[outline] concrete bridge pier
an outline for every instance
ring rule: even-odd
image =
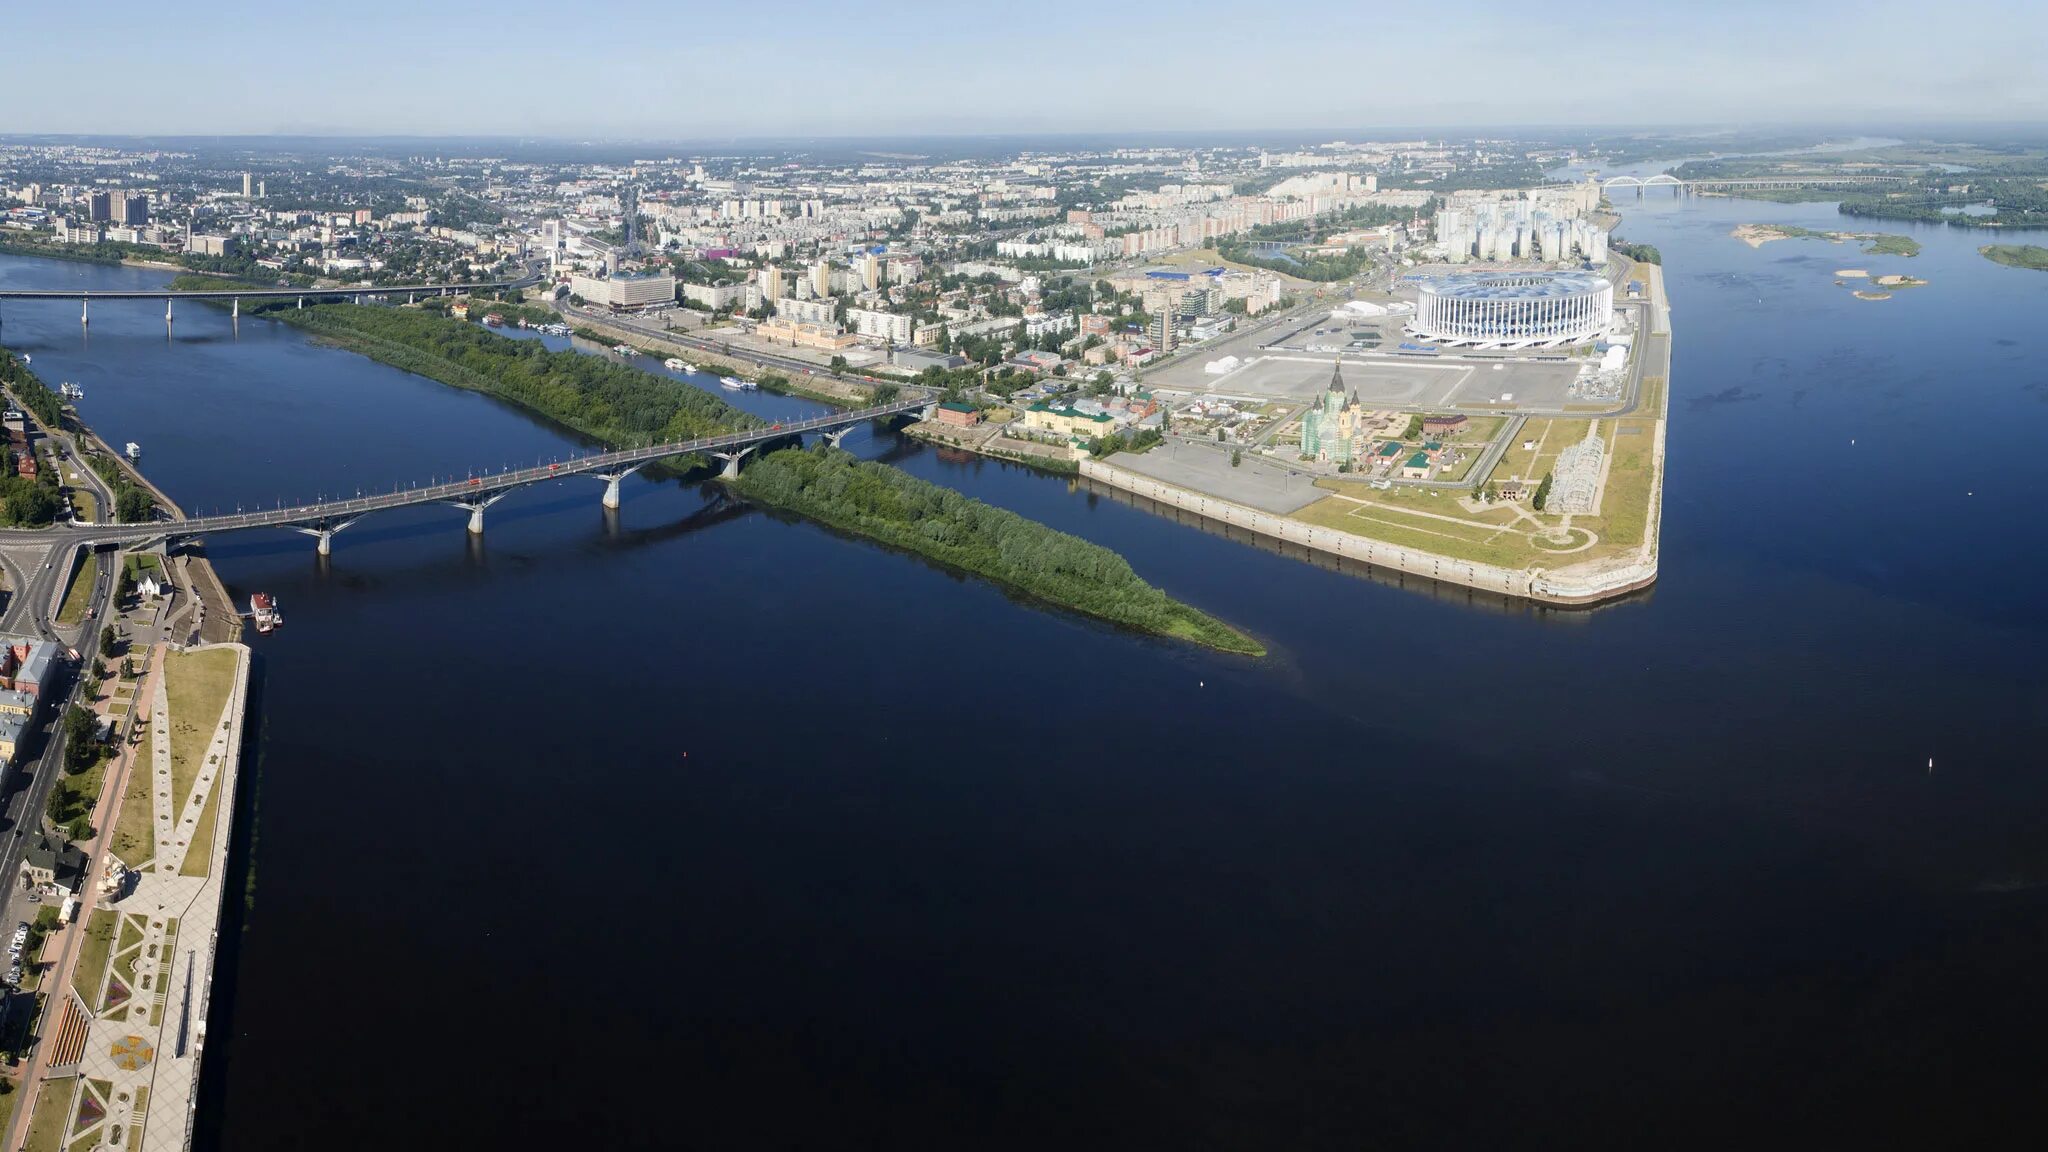
[[[724,462],[720,478],[735,479],[740,475],[741,461],[756,450],[759,444],[748,445],[733,452],[712,452],[714,457]]]
[[[606,489],[602,499],[602,506],[609,510],[618,510],[621,504],[621,484],[624,479],[638,472],[648,462],[643,462],[614,473],[591,473],[591,475],[606,482]]]
[[[165,316],[167,327],[173,323],[173,301],[167,297],[166,300],[166,316]]]
[[[82,326],[89,325],[89,298],[81,298],[81,322]]]
[[[232,301],[231,318],[238,319],[239,315],[239,298],[237,297]]]
[[[827,430],[820,433],[823,440],[833,448],[839,448],[846,437],[857,425],[850,424],[834,429]]]
[[[323,558],[331,556],[331,542],[334,535],[352,525],[357,517],[339,521],[325,521],[309,525],[289,525],[293,530],[316,538],[316,554]]]
[[[297,297],[297,309],[303,310],[304,304],[304,300],[303,296]]]
[[[484,510],[509,494],[510,489],[475,499],[460,499],[447,502],[452,506],[469,512],[468,532],[473,535],[480,536],[484,533]]]

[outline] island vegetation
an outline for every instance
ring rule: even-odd
[[[1867,241],[1861,251],[1866,254],[1908,257],[1915,257],[1921,252],[1919,241],[1900,234],[1810,229],[1798,226],[1779,224],[1743,224],[1734,229],[1732,235],[1753,247],[1784,239],[1819,239],[1834,243]]]
[[[2036,245],[2003,245],[1995,244],[1982,246],[1978,250],[1981,255],[1996,263],[2011,267],[2048,271],[2048,247]]]
[[[1116,552],[883,465],[860,460],[842,451],[822,446],[814,449],[784,449],[751,463],[732,484],[743,496],[974,574],[1038,599],[1121,625],[1234,653],[1264,655],[1264,647],[1242,633],[1145,583]]]
[[[511,339],[482,326],[421,309],[349,304],[319,304],[300,309],[289,301],[264,307],[264,315],[306,330],[325,341],[384,363],[453,386],[490,395],[524,407],[562,426],[611,445],[628,446],[707,436],[757,425],[760,421],[702,389],[605,358],[549,349],[537,341]]]

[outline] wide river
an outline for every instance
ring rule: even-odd
[[[276,593],[289,624],[259,640],[262,750],[237,826],[249,897],[223,948],[199,1133],[205,1148],[1249,1146],[1523,1145],[1536,1130],[1603,1144],[1814,1125],[1839,1145],[1927,1129],[1958,1140],[2036,1093],[2048,971],[2048,796],[2041,448],[2048,433],[2048,276],[1983,262],[1977,232],[1899,224],[1927,246],[1911,261],[1803,239],[1751,249],[1728,234],[1743,221],[1854,227],[1827,207],[1650,196],[1622,199],[1623,235],[1663,249],[1677,341],[1660,584],[1598,612],[1543,611],[1334,572],[1166,520],[1061,479],[859,432],[849,447],[1122,551],[1146,578],[1265,639],[1273,655],[1252,663],[1111,630],[809,524],[719,505],[703,490],[635,480],[612,518],[588,478],[524,490],[492,508],[480,543],[446,507],[381,514],[338,536],[330,565],[289,532],[225,536],[210,551],[232,590]],[[82,334],[74,305],[5,303],[3,334],[49,380],[83,384],[85,416],[194,513],[534,461],[579,444],[515,410],[324,347],[279,324],[186,307],[170,339],[152,306],[101,304]],[[4,258],[0,285],[114,288],[162,283],[164,273]],[[1930,285],[1860,301],[1835,270],[1911,271]],[[776,415],[813,406],[757,395],[745,403]]]

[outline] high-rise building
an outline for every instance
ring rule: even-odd
[[[831,267],[828,259],[821,257],[811,269],[811,283],[813,294],[821,297],[831,295]]]
[[[784,282],[782,269],[773,265],[767,265],[760,270],[759,285],[764,299],[771,302],[782,297],[784,293]]]
[[[878,290],[881,283],[881,263],[875,252],[869,251],[863,256],[861,264],[861,281],[864,289],[870,291]]]
[[[1163,311],[1152,316],[1148,336],[1154,350],[1162,355],[1173,351],[1176,333],[1170,316]]]
[[[242,196],[245,198],[252,198],[254,189],[253,176],[251,173],[245,172],[242,176]]]
[[[138,194],[122,194],[114,199],[112,205],[112,220],[134,228],[149,222],[148,197]]]
[[[95,223],[103,223],[111,220],[111,195],[105,192],[93,192],[87,196],[87,212],[88,220]]]

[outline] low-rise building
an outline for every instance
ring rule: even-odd
[[[84,852],[62,837],[40,832],[29,841],[23,857],[22,876],[29,887],[54,886],[73,894],[79,891],[85,880],[89,861]]]
[[[1085,440],[1092,440],[1112,431],[1114,420],[1107,412],[1087,413],[1068,407],[1055,408],[1044,402],[1039,402],[1028,407],[1022,416],[1025,428]]]
[[[947,401],[938,405],[935,418],[938,422],[956,426],[968,427],[978,424],[981,418],[980,413],[973,405],[957,402]]]

